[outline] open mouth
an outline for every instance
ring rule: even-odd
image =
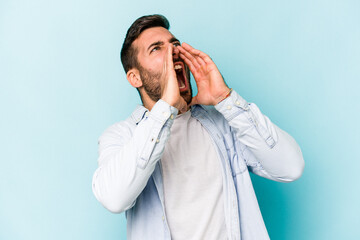
[[[188,89],[188,82],[186,76],[185,70],[185,66],[184,66],[183,62],[179,61],[174,63],[174,67],[177,78],[178,83],[180,92],[187,91]]]

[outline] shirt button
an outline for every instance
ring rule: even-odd
[[[174,115],[172,113],[170,117],[172,120],[174,117]]]
[[[239,103],[241,102],[237,101],[234,103],[239,106],[241,104]]]
[[[162,217],[163,222],[165,219],[164,214]]]
[[[231,110],[232,107],[229,105],[227,107],[228,110]]]
[[[156,139],[156,143],[159,143],[159,139]]]

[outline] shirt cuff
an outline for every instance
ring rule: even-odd
[[[162,124],[164,124],[170,126],[171,126],[174,120],[178,113],[178,109],[170,105],[166,102],[163,100],[161,99],[156,102],[149,114],[155,120]]]
[[[232,119],[240,114],[245,111],[249,110],[249,103],[245,100],[237,93],[233,90],[230,95],[230,96],[225,99],[216,105],[214,107],[224,116],[227,121],[231,121]]]

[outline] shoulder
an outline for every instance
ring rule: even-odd
[[[120,144],[124,144],[128,139],[130,139],[133,134],[134,129],[136,128],[136,124],[132,117],[129,117],[128,119],[118,122],[115,123],[110,126],[103,132],[99,138],[99,144],[102,144],[111,142]]]
[[[138,105],[132,113],[127,119],[113,124],[106,129],[99,138],[99,143],[106,141],[126,141],[131,138],[135,129],[137,125],[143,117],[146,110],[143,106],[139,105]]]

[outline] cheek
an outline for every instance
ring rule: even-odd
[[[156,56],[156,57],[152,59],[150,66],[151,66],[151,70],[155,71],[156,72],[161,71],[163,67],[163,58],[164,60],[163,56]]]
[[[162,52],[156,53],[149,57],[144,57],[141,62],[142,62],[142,66],[150,71],[150,72],[157,73],[162,71],[163,67],[164,56]]]

